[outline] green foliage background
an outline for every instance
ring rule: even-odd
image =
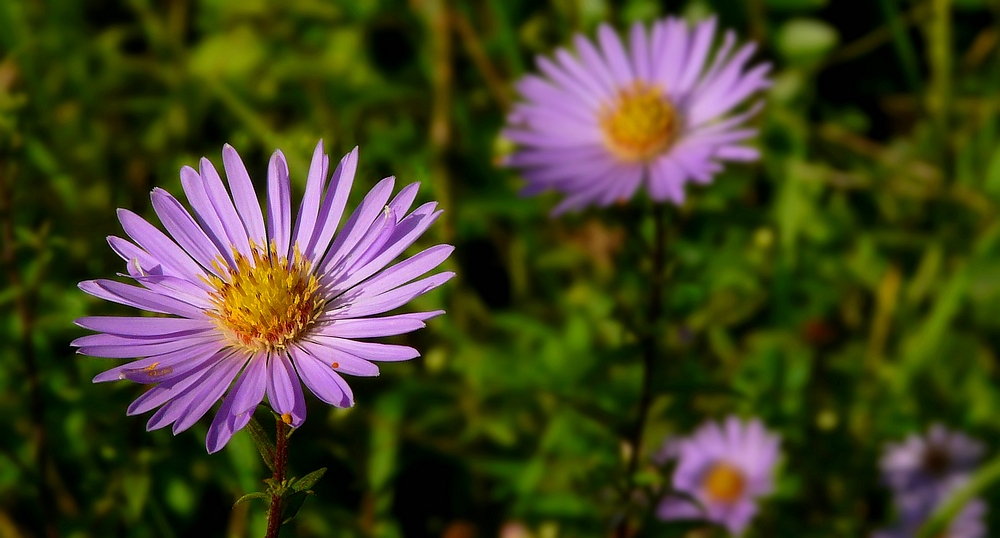
[[[292,440],[292,474],[331,468],[285,536],[496,536],[501,525],[519,520],[534,537],[607,536],[624,513],[650,536],[694,536],[696,525],[662,525],[647,518],[665,475],[651,460],[666,434],[685,434],[707,418],[758,415],[784,438],[780,480],[748,536],[855,537],[891,522],[893,513],[875,467],[883,444],[939,422],[973,433],[995,451],[1000,443],[1000,389],[996,348],[1000,343],[1000,18],[1000,3],[984,0],[702,0],[654,2],[647,0],[364,0],[336,3],[313,0],[94,0],[76,1],[9,0],[0,2],[0,465],[0,536],[136,537],[262,536],[263,504],[230,505],[238,496],[259,488],[266,471],[245,433],[214,457],[204,453],[207,420],[175,438],[167,431],[145,433],[145,418],[124,416],[141,387],[127,383],[92,385],[89,380],[112,363],[73,354],[68,342],[85,333],[71,324],[80,315],[126,313],[76,290],[79,280],[111,276],[123,268],[102,238],[120,233],[113,208],[125,206],[152,217],[147,194],[154,185],[180,194],[178,170],[205,155],[218,164],[223,143],[237,147],[258,182],[275,147],[285,150],[299,197],[312,147],[321,136],[335,159],[360,144],[361,157],[355,201],[383,175],[423,183],[420,200],[439,200],[446,213],[422,243],[449,242],[459,247],[449,264],[459,278],[408,308],[449,310],[425,330],[401,339],[424,351],[415,362],[383,365],[381,378],[351,379],[358,405],[342,411],[310,399],[309,419]],[[640,318],[648,298],[652,225],[646,200],[554,220],[546,216],[556,197],[517,198],[517,175],[494,166],[507,147],[497,136],[517,78],[532,68],[534,57],[607,20],[618,27],[675,13],[697,20],[715,11],[723,24],[762,44],[757,58],[775,62],[775,82],[760,118],[762,163],[729,167],[710,187],[689,187],[690,201],[669,211],[668,284],[664,318],[649,328]],[[651,374],[656,392],[633,492],[622,493],[643,372],[635,334],[654,330],[659,353]],[[989,489],[991,529],[1000,533],[1000,491]]]

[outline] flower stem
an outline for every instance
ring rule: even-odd
[[[633,488],[634,476],[640,460],[645,428],[651,404],[653,399],[652,372],[656,354],[656,336],[654,328],[662,314],[662,304],[664,285],[664,262],[667,238],[666,239],[665,210],[663,205],[658,204],[653,206],[654,236],[652,248],[652,267],[650,289],[650,301],[646,313],[646,322],[641,338],[642,358],[643,362],[642,385],[639,403],[638,416],[629,440],[631,453],[626,472],[627,486],[624,495],[629,495]],[[616,534],[617,538],[624,538],[629,535],[627,516],[619,523]]]
[[[289,443],[286,424],[280,416],[276,418],[276,442],[274,456],[274,465],[273,480],[276,488],[285,480],[288,460],[288,447]],[[282,512],[282,498],[277,492],[273,492],[269,509],[267,515],[268,520],[266,538],[277,538],[281,524]]]

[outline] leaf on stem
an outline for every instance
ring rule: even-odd
[[[251,417],[251,419],[247,425],[246,430],[249,434],[254,444],[267,467],[273,472],[275,469],[273,460],[275,451],[275,447],[255,417]]]
[[[301,478],[292,480],[289,485],[296,492],[309,492],[314,485],[323,477],[327,470],[327,468],[321,468],[306,475]]]
[[[233,506],[234,508],[239,505],[250,500],[255,499],[260,499],[269,502],[271,498],[269,494],[262,492],[252,492],[241,497],[235,502]]]

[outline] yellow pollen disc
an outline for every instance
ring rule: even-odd
[[[234,343],[254,352],[282,350],[299,336],[311,325],[322,310],[323,302],[318,293],[319,283],[311,271],[310,263],[302,257],[296,245],[292,259],[278,255],[274,244],[267,250],[251,244],[252,259],[234,251],[235,267],[228,267],[228,277],[224,279],[212,276],[207,280],[215,289],[210,296],[216,308],[211,314]],[[225,266],[220,261],[216,266]]]
[[[286,424],[291,424],[292,420],[292,416],[288,413],[285,413],[281,415],[281,420]]]
[[[707,496],[711,501],[723,503],[731,503],[737,500],[744,493],[745,481],[742,471],[733,466],[723,462],[718,462],[705,475],[703,483],[704,490]]]
[[[604,133],[606,146],[619,158],[626,161],[645,161],[664,152],[673,142],[678,127],[675,109],[666,97],[661,88],[638,82],[632,88],[621,91],[614,103],[606,107],[601,116],[600,124]]]

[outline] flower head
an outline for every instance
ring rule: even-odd
[[[773,489],[772,474],[779,455],[780,437],[768,433],[758,418],[745,423],[732,415],[722,424],[707,422],[689,437],[669,441],[673,447],[665,452],[678,460],[673,477],[673,489],[684,496],[671,494],[662,500],[656,514],[663,520],[696,519],[711,521],[723,525],[732,533],[740,534],[757,513],[757,498],[770,494]]]
[[[917,538],[920,530],[941,503],[948,499],[951,493],[965,482],[960,479],[952,479],[949,484],[944,485],[935,495],[913,496],[895,499],[900,516],[900,522],[894,527],[873,533],[872,538]],[[934,538],[984,538],[988,535],[984,519],[988,510],[987,505],[982,499],[973,499],[954,517],[943,533]]]
[[[943,425],[935,424],[928,431],[926,436],[912,435],[902,442],[887,444],[880,464],[885,482],[893,491],[895,496],[905,502],[912,497],[915,503],[922,504],[924,498],[940,498],[943,490],[952,488],[956,482],[964,480],[975,467],[984,451],[983,445],[962,433],[949,431]]]
[[[272,409],[294,428],[304,423],[306,411],[302,382],[318,399],[340,408],[353,405],[352,390],[340,375],[378,376],[376,362],[414,359],[420,354],[411,347],[370,342],[366,339],[409,333],[443,311],[384,315],[449,280],[454,273],[444,272],[416,280],[442,263],[454,249],[447,245],[436,245],[394,265],[388,266],[423,234],[440,214],[433,201],[410,211],[419,184],[408,185],[390,200],[395,178],[386,178],[375,186],[338,231],[357,167],[357,148],[342,159],[328,182],[329,160],[320,141],[314,153],[303,198],[293,224],[287,163],[280,150],[273,153],[268,170],[266,222],[246,169],[234,148],[225,145],[223,157],[229,192],[211,162],[202,158],[199,171],[184,166],[180,179],[194,215],[167,191],[157,188],[151,193],[152,205],[167,234],[128,210],[120,209],[118,216],[129,239],[108,237],[111,248],[125,260],[127,272],[138,286],[110,280],[83,281],[79,288],[99,298],[155,313],[159,317],[87,317],[76,320],[77,325],[98,332],[73,341],[81,354],[113,358],[139,358],[96,375],[94,382],[125,380],[154,385],[128,407],[129,416],[157,409],[146,426],[150,430],[172,425],[174,435],[194,425],[220,398],[223,403],[210,426],[206,442],[209,453],[221,449],[235,432],[243,428],[265,395]]]
[[[537,62],[543,76],[527,75],[516,86],[524,100],[514,107],[503,135],[520,146],[505,163],[521,170],[528,184],[524,192],[531,195],[551,188],[567,195],[554,213],[595,205],[604,206],[630,198],[644,184],[653,200],[683,203],[686,182],[710,183],[725,161],[756,161],[759,152],[744,144],[757,133],[742,124],[760,108],[756,105],[740,114],[731,113],[755,93],[769,86],[769,63],[747,68],[756,47],[752,42],[734,51],[736,36],[728,30],[719,47],[715,49],[716,21],[712,18],[691,28],[682,20],[671,18],[655,22],[649,32],[641,22],[631,26],[627,47],[607,24],[600,26],[596,45],[581,35],[575,36],[576,55],[559,48],[552,59],[540,56]]]

